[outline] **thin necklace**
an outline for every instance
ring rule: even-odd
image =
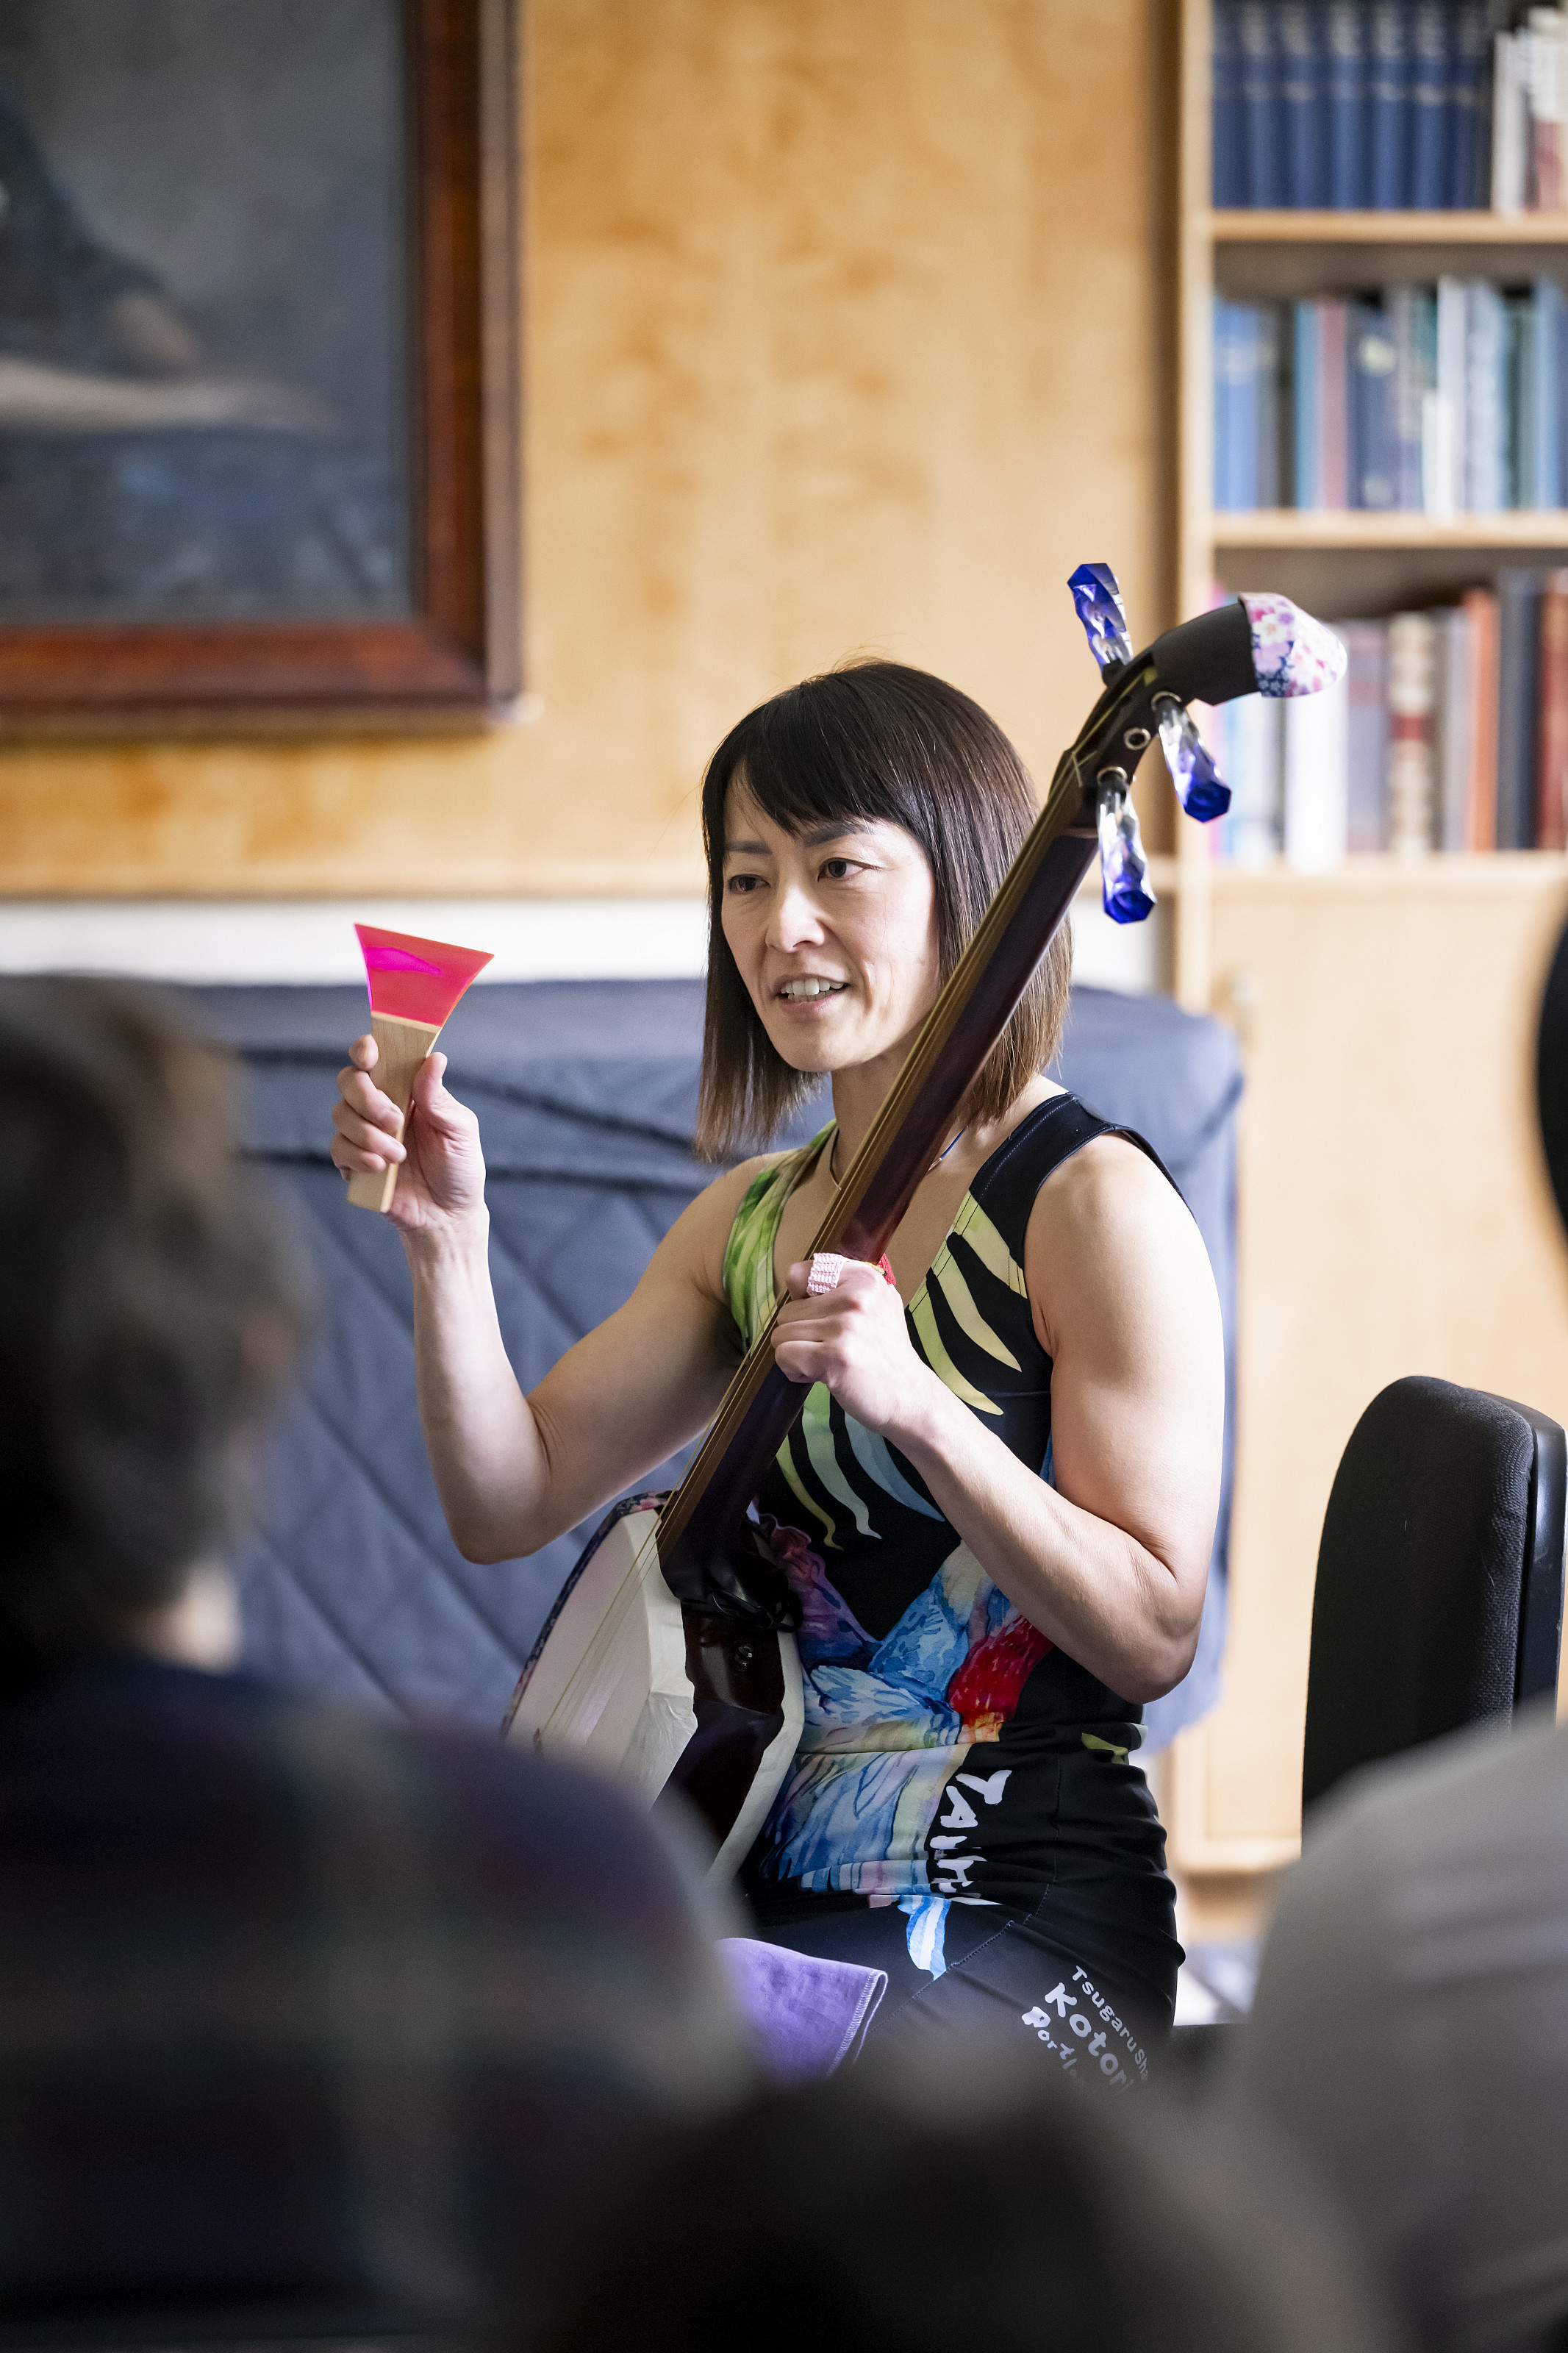
[[[940,1166],[966,1132],[966,1127],[962,1126],[931,1165],[925,1173],[929,1175]],[[831,1184],[837,1187],[838,1183],[836,1166],[838,1131],[836,1125],[830,1153],[828,1174]]]

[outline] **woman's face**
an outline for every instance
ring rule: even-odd
[[[826,824],[797,836],[784,830],[761,813],[743,784],[735,784],[727,795],[722,918],[724,935],[773,1044],[788,1065],[804,1071],[831,1072],[869,1063],[908,1040],[939,992],[940,973],[934,881],[924,850],[905,828],[887,822]]]

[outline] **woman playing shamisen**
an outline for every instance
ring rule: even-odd
[[[523,1396],[503,1349],[489,1277],[483,1162],[476,1117],[445,1089],[439,1054],[420,1071],[403,1140],[364,1037],[341,1076],[332,1158],[343,1172],[401,1167],[392,1210],[410,1262],[422,1423],[451,1534],[468,1558],[493,1563],[533,1552],[634,1486],[706,1424],[780,1288],[790,1293],[775,1337],[779,1366],[811,1393],[757,1495],[775,1555],[802,1600],[806,1724],[797,1757],[741,1876],[760,1936],[889,1970],[874,2036],[905,2042],[976,2022],[1005,2027],[1047,2063],[1120,2085],[1143,2074],[1149,2038],[1170,2021],[1179,1955],[1161,1829],[1134,1751],[1142,1705],[1181,1680],[1196,1642],[1219,1490],[1223,1405],[1221,1321],[1203,1241],[1153,1155],[1044,1077],[1065,1016],[1071,948],[1063,928],[889,1244],[896,1293],[873,1268],[853,1264],[827,1296],[808,1296],[803,1253],[930,1008],[1036,815],[1025,767],[997,726],[966,696],[926,673],[875,661],[802,682],[745,717],[713,755],[702,793],[712,917],[699,1145],[716,1158],[776,1126],[828,1074],[835,1119],[806,1148],[747,1159],[713,1181],[668,1231],[630,1299]]]

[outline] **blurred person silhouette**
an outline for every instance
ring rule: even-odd
[[[1254,2135],[1237,2144],[1147,2096],[1135,2103],[1100,2101],[1067,2079],[992,2074],[972,2063],[895,2075],[871,2063],[853,2076],[759,2098],[717,2121],[667,2136],[655,2164],[624,2180],[579,2234],[563,2296],[528,2353],[621,2353],[657,2314],[660,2338],[688,2353],[797,2353],[807,2346],[864,2353],[949,2353],[973,2341],[1054,2353],[1369,2353],[1394,2343],[1384,2310],[1331,2218],[1279,2151]]]
[[[1561,2342],[1568,2314],[1568,2206],[1562,2167],[1568,2115],[1568,1735],[1545,1718],[1514,1734],[1490,1725],[1434,1743],[1413,1756],[1354,1774],[1314,1810],[1301,1861],[1290,1872],[1266,1941],[1251,2018],[1239,2031],[1228,2099],[1289,2137],[1342,2201],[1422,2344],[1447,2353],[1494,2353]]]
[[[245,425],[285,431],[330,432],[335,420],[314,395],[271,380],[213,369],[198,336],[155,272],[95,238],[45,154],[16,91],[0,81],[0,429],[31,426],[65,433],[109,431],[184,425]]]
[[[94,233],[14,90],[0,81],[0,609],[34,617],[110,609],[129,614],[178,610],[236,617],[268,609],[330,613],[396,607],[403,593],[396,492],[386,451],[318,387],[213,353],[158,272]],[[270,335],[262,306],[251,322]]]
[[[700,2110],[744,2084],[750,2065],[687,1874],[619,1796],[584,1775],[456,1733],[355,1716],[228,1672],[237,1618],[220,1550],[261,1470],[260,1420],[302,1329],[304,1289],[286,1236],[237,1148],[231,1071],[148,994],[107,982],[0,981],[0,2303],[8,2325],[106,2316],[302,2315],[324,2329],[390,2316],[446,2321],[474,2311],[499,2280],[523,2298],[574,2203],[650,2116]]]
[[[1494,2353],[1568,2342],[1568,2202],[1560,2168],[1568,2115],[1568,1732],[1538,1706],[1509,1727],[1480,1726],[1352,1777],[1314,1808],[1302,1858],[1289,1874],[1266,1943],[1251,2021],[1238,2035],[1229,2099],[1291,2137],[1351,2213],[1424,2344],[1451,2353]],[[1568,931],[1559,942],[1544,995],[1538,1041],[1537,1099],[1546,1168],[1561,1216],[1568,1225]]]
[[[94,238],[47,162],[16,92],[0,81],[0,353],[86,369],[156,375],[195,368],[201,361],[200,345],[153,272]]]

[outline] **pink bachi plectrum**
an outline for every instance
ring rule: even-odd
[[[492,954],[355,923],[365,965],[372,1012],[392,1019],[402,1019],[439,1029],[472,981],[493,960]]]

